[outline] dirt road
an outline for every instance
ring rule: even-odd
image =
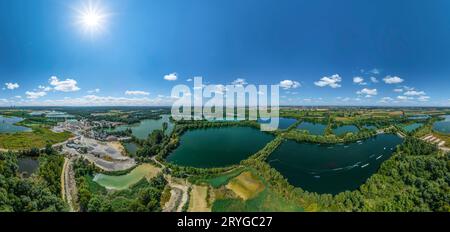
[[[68,204],[69,206],[70,212],[74,212],[78,211],[79,208],[77,204],[78,200],[77,190],[76,185],[75,176],[73,168],[73,158],[65,158],[65,160],[61,177],[61,181],[62,197]]]
[[[188,182],[185,180],[183,181],[175,179],[172,177],[167,175],[165,177],[168,182],[168,184],[171,189],[171,196],[169,200],[166,204],[163,210],[163,212],[182,212],[185,205],[188,204],[189,196],[189,190],[190,186]]]

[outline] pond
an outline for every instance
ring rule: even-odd
[[[306,130],[312,135],[323,135],[325,132],[327,125],[323,124],[312,123],[308,122],[302,122],[297,128],[297,129],[302,130]]]
[[[409,125],[403,126],[403,129],[408,132],[411,132],[423,126],[423,124],[421,123],[414,123]]]
[[[378,128],[376,126],[372,125],[365,125],[363,127],[366,129],[371,130],[375,130]]]
[[[31,131],[31,129],[26,127],[13,125],[23,120],[23,118],[15,117],[5,117],[0,115],[0,133],[10,133],[23,132],[27,132]]]
[[[75,116],[67,114],[66,112],[52,111],[50,112],[45,113],[45,117],[53,119],[66,119],[75,118]],[[35,113],[37,112],[33,112],[31,114]]]
[[[131,142],[127,142],[123,144],[125,149],[129,154],[134,155],[135,155],[137,151],[139,148],[138,144]]]
[[[139,139],[147,139],[149,134],[150,134],[155,130],[162,130],[163,128],[163,123],[166,122],[168,123],[168,127],[165,133],[167,135],[169,135],[172,131],[174,127],[174,124],[170,122],[170,116],[168,115],[161,115],[162,118],[157,120],[147,119],[149,120],[142,120],[140,123],[131,125],[124,125],[116,127],[113,131],[124,131],[129,128],[132,130],[132,134]]]
[[[359,130],[356,126],[352,125],[344,125],[346,126],[341,126],[335,129],[333,129],[333,133],[339,136],[344,135],[351,132],[352,133],[358,133],[359,131]]]
[[[38,159],[29,157],[19,157],[18,160],[18,172],[22,174],[25,177],[29,177],[36,172],[39,168],[39,163]]]
[[[425,120],[430,118],[430,116],[428,115],[412,115],[414,116],[409,116],[408,119],[413,120]]]
[[[446,115],[445,117],[444,115],[444,119],[443,121],[439,121],[435,123],[434,122],[433,129],[438,132],[446,134],[450,134],[450,115]]]
[[[282,118],[278,118],[279,122],[278,129],[279,129],[283,130],[288,128],[292,125],[297,122],[297,119],[290,118],[286,118],[280,117]],[[264,123],[267,124],[271,122],[271,120],[266,120],[258,119],[259,124],[260,123]]]
[[[355,143],[350,144],[328,145],[322,145],[306,143],[298,143],[290,140],[283,143],[268,159],[269,164],[280,172],[293,185],[310,192],[325,193],[336,194],[348,190],[355,190],[360,186],[372,175],[378,170],[382,162],[390,158],[397,145],[401,143],[402,139],[397,136],[384,134],[373,138]]]
[[[102,174],[98,174],[94,177],[94,181],[107,189],[114,190],[123,190],[128,188],[132,186],[137,183],[144,178],[150,179],[155,176],[159,171],[159,169],[149,164],[141,164],[135,168],[129,173],[125,175],[118,176],[114,176]]]
[[[179,147],[168,156],[167,160],[172,163],[183,166],[188,166],[202,168],[224,167],[236,164],[254,154],[261,149],[275,137],[256,129],[247,127],[225,127],[223,128],[212,128],[195,130],[191,130],[182,135]]]

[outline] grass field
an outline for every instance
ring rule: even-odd
[[[122,190],[127,189],[138,182],[145,177],[149,180],[156,176],[160,173],[161,169],[154,166],[150,164],[142,164],[134,169],[129,173],[125,175],[118,176],[114,176],[99,174],[93,180],[100,185],[108,189],[118,190]]]
[[[0,148],[10,150],[24,150],[34,148],[44,148],[48,144],[55,144],[63,142],[72,137],[72,134],[69,132],[56,133],[47,128],[35,126],[36,127],[32,127],[33,131],[31,132],[22,132],[14,133],[0,134]]]
[[[226,187],[232,191],[238,196],[244,200],[245,201],[249,199],[251,199],[255,197],[265,189],[265,187],[261,180],[251,172],[247,171],[248,172],[244,172],[238,176],[229,181],[229,182]]]
[[[215,212],[299,212],[303,211],[303,208],[299,207],[298,204],[288,201],[267,187],[266,182],[253,172],[251,170],[240,173],[240,175],[229,180],[226,188],[222,187],[219,189],[215,189],[215,193],[216,199],[212,206],[212,211]]]
[[[266,189],[262,192],[256,197],[252,199],[245,201],[241,199],[230,199],[232,198],[224,199],[220,199],[215,201],[212,208],[212,212],[301,212],[304,210],[296,204],[291,202],[287,201],[269,189]]]
[[[210,185],[214,188],[218,188],[227,184],[229,180],[241,174],[245,169],[243,168],[238,168],[229,172],[218,175],[205,180],[199,181]]]
[[[190,195],[190,200],[189,205],[188,212],[211,212],[211,208],[208,205],[208,186],[193,185]]]

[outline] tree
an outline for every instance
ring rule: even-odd
[[[168,124],[169,123],[165,122],[162,124],[163,128],[163,132],[165,133],[168,128]]]

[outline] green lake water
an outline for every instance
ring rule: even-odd
[[[354,133],[358,133],[359,131],[359,130],[356,126],[352,125],[344,125],[346,126],[341,126],[335,129],[333,129],[333,133],[339,136],[344,135],[351,132]]]
[[[153,120],[149,119],[147,120],[143,120],[138,124],[128,125],[124,125],[116,127],[113,131],[124,131],[129,128],[132,130],[132,134],[135,136],[140,139],[147,139],[148,135],[153,131],[158,129],[162,130],[163,128],[162,126],[164,122],[168,122],[168,127],[165,133],[168,135],[171,133],[174,127],[174,124],[170,122],[170,116],[168,115],[162,115],[162,118],[158,120]]]
[[[416,129],[421,127],[422,126],[424,125],[421,123],[414,123],[406,126],[403,126],[403,129],[408,132],[414,131]]]
[[[143,164],[138,166],[129,173],[125,175],[117,176],[111,176],[103,174],[98,174],[94,177],[94,181],[98,183],[100,185],[108,189],[119,190],[123,190],[128,188],[137,183],[145,177],[149,175],[151,171],[152,167],[151,165],[147,164]]]
[[[139,147],[136,143],[128,142],[130,143],[125,143],[123,144],[125,149],[126,149],[126,151],[132,155],[135,155],[137,151],[139,148]]]
[[[181,138],[180,146],[167,157],[168,161],[175,164],[185,166],[189,166],[201,168],[223,167],[236,164],[254,154],[265,146],[269,142],[275,138],[271,135],[253,128],[245,127],[225,127],[223,128],[212,128],[187,131]]]
[[[29,157],[19,157],[18,160],[18,172],[22,174],[26,177],[28,177],[35,173],[39,168],[39,163],[38,159]]]
[[[326,145],[322,145],[289,141],[284,142],[268,159],[269,164],[280,172],[293,185],[310,192],[327,193],[336,194],[348,190],[355,190],[360,186],[379,169],[380,165],[391,156],[397,145],[401,143],[402,139],[394,135],[379,135],[377,137],[351,144]]]
[[[325,132],[327,125],[314,123],[308,122],[302,122],[297,128],[297,129],[302,130],[306,130],[312,135],[323,135]]]
[[[7,133],[26,132],[31,131],[31,129],[26,127],[13,125],[23,120],[23,118],[15,117],[5,117],[0,115],[0,133]]]
[[[275,118],[279,120],[279,122],[278,129],[279,129],[283,130],[288,128],[292,125],[297,122],[297,119],[289,118]],[[271,122],[271,120],[265,120],[259,119],[258,121],[259,123],[263,123],[267,124]]]
[[[375,130],[378,128],[376,126],[372,125],[364,125],[363,127],[369,130]]]
[[[439,121],[434,124],[433,127],[434,130],[445,134],[450,134],[450,115],[446,115],[444,121]]]

